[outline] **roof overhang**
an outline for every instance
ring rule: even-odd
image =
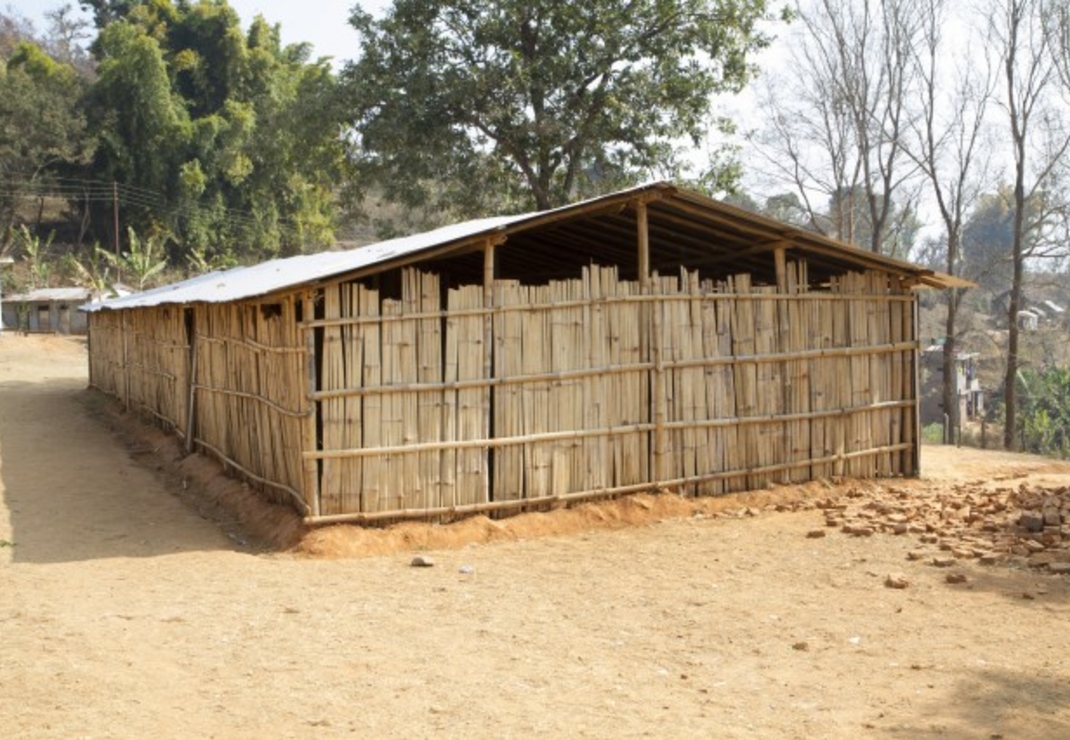
[[[940,288],[969,288],[973,283],[854,247],[663,182],[655,182],[548,211],[469,221],[352,250],[296,256],[209,274],[141,293],[87,305],[84,310],[120,309],[169,304],[216,303],[251,299],[342,279],[353,279],[420,262],[460,257],[489,243],[506,244],[508,259],[515,261],[520,274],[535,277],[547,253],[580,250],[592,259],[618,264],[633,261],[636,247],[636,211],[641,206],[646,210],[653,270],[677,268],[681,264],[730,274],[744,272],[767,273],[773,269],[771,254],[780,249],[806,258],[813,278],[877,268],[899,278],[904,285]]]

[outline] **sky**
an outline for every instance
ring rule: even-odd
[[[348,22],[351,9],[357,4],[376,15],[391,3],[386,0],[229,0],[229,4],[238,14],[245,29],[257,14],[262,14],[269,23],[280,24],[283,44],[309,42],[313,44],[313,57],[332,56],[337,70],[343,62],[355,56],[358,36]],[[44,13],[63,5],[65,0],[0,0],[0,7],[14,10],[17,14],[30,18],[40,32],[47,28]],[[76,0],[66,0],[71,4],[77,6]]]

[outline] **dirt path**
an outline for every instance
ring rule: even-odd
[[[963,562],[966,585],[948,585],[945,571],[905,557],[920,544],[913,537],[805,537],[825,521],[818,511],[675,520],[615,531],[595,531],[431,552],[435,568],[409,568],[410,553],[334,561],[249,551],[186,505],[85,410],[85,346],[71,340],[3,335],[0,341],[0,726],[9,737],[499,737],[556,736],[799,737],[1070,737],[1070,668],[1065,661],[1070,595],[1067,578]],[[919,497],[970,485],[1070,485],[1070,468],[1024,457],[925,449],[925,481],[907,484]],[[884,577],[897,570],[911,582],[903,591],[884,588]]]

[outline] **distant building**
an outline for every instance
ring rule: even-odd
[[[44,288],[4,297],[0,309],[0,320],[5,330],[21,331],[37,333],[87,334],[87,315],[77,310],[82,305],[104,297],[118,297],[129,295],[132,291],[124,286],[116,285],[108,296],[102,296],[85,287]]]

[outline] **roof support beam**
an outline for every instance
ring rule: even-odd
[[[650,250],[648,216],[646,202],[641,200],[635,204],[638,236],[638,274],[643,293],[649,292],[650,282]]]

